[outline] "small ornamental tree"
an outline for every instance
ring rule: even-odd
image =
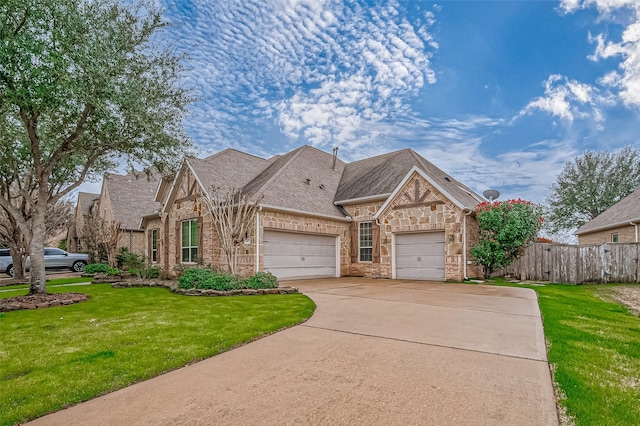
[[[476,209],[476,216],[479,228],[479,242],[470,250],[476,264],[483,266],[485,277],[489,277],[496,269],[507,266],[520,256],[521,256],[526,246],[535,241],[538,232],[542,223],[542,207],[527,201],[519,199],[512,200],[479,203]]]

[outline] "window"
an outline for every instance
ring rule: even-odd
[[[359,260],[362,262],[368,262],[372,261],[372,256],[373,252],[372,243],[373,242],[372,235],[372,222],[363,222],[359,224]]]
[[[56,255],[61,256],[66,254],[65,252],[59,249],[53,248],[45,248],[44,251],[44,255],[50,256],[52,255]]]
[[[617,243],[618,241],[618,233],[616,232],[617,233],[612,233],[611,236],[611,242]]]
[[[191,220],[182,221],[182,262],[187,263],[195,263],[198,256],[198,224],[196,218]]]
[[[151,255],[150,255],[152,263],[156,263],[157,261],[157,235],[158,231],[157,229],[153,229],[152,231],[151,229],[151,243],[150,245]]]

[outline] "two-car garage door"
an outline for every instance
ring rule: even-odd
[[[426,233],[395,234],[395,278],[400,279],[437,280],[445,280],[445,236],[444,232],[430,232]]]
[[[307,234],[265,230],[263,237],[263,270],[271,273],[280,279],[290,279],[320,277],[336,277],[336,243],[337,237],[313,234]]]

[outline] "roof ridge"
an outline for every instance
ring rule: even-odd
[[[268,180],[255,191],[256,194],[259,194],[261,192],[265,192],[266,190],[284,171],[300,153],[306,147],[310,147],[307,145],[302,145],[302,146],[284,155],[283,157],[289,154],[294,153]],[[263,172],[270,168],[268,167],[263,170]]]
[[[228,147],[216,153],[210,155],[204,158],[190,157],[193,158],[203,161],[208,161],[210,160],[218,157],[225,153],[233,151],[234,152],[244,155],[254,157],[261,160],[268,161],[268,159],[266,159],[257,155],[251,153],[245,152],[235,148],[231,147]]]
[[[352,164],[360,162],[367,161],[379,158],[379,157],[390,156],[398,154],[404,151],[414,151],[410,148],[402,148],[402,149],[380,154],[370,157],[368,157],[353,161],[346,164]]]

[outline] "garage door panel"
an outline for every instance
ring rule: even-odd
[[[444,243],[435,243],[428,245],[401,245],[397,246],[397,254],[400,256],[409,256],[413,255],[422,256],[442,256],[444,252]]]
[[[277,231],[264,231],[263,242],[263,269],[281,279],[286,279],[312,277],[336,277],[336,237],[316,234],[306,234]]]
[[[292,278],[319,277],[335,277],[335,268],[325,267],[319,267],[303,268],[305,267],[269,268],[264,267],[265,272],[269,272],[281,279]]]
[[[273,243],[265,240],[264,242],[265,246],[269,246],[268,250],[275,255],[275,254],[284,256],[288,255],[309,256],[322,256],[335,257],[335,243],[332,245],[306,245],[302,242],[297,244]]]
[[[396,278],[403,279],[445,280],[445,237],[444,232],[433,232],[431,233],[399,234],[395,236],[395,260]]]
[[[410,268],[433,267],[439,267],[444,269],[443,264],[443,260],[442,256],[431,256],[411,255],[407,255],[409,256],[399,257],[396,263],[398,268]]]
[[[396,277],[399,279],[429,280],[444,280],[444,275],[445,271],[444,268],[403,268],[401,276]]]
[[[272,256],[265,256],[264,263],[265,268],[268,267],[281,267],[287,265],[305,267],[319,267],[331,265],[335,262],[335,256],[312,256],[290,255],[282,256],[278,255]]]

